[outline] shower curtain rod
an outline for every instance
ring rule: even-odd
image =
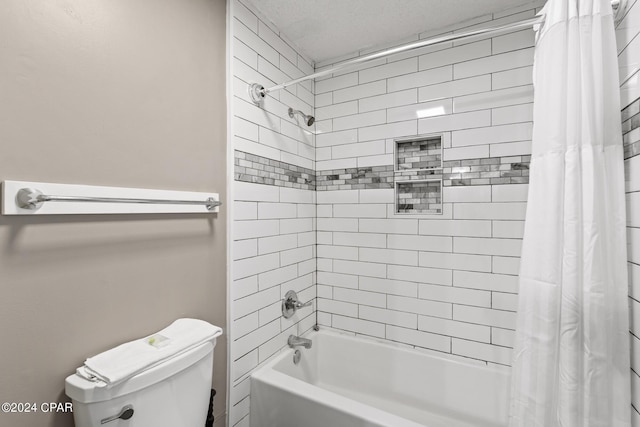
[[[530,27],[543,21],[545,17],[537,16],[536,17],[497,27],[492,27],[443,36],[412,43],[356,58],[340,63],[331,68],[324,70],[293,80],[268,88],[256,83],[251,83],[248,87],[249,95],[253,102],[257,104],[271,92],[277,91],[298,83],[324,76],[349,67],[384,57],[428,46],[491,34],[495,34],[507,31]],[[618,19],[622,17],[626,8],[627,0],[612,0],[611,4],[614,11],[614,19]]]

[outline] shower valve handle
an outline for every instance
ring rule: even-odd
[[[305,303],[300,302],[297,295],[295,291],[291,290],[285,294],[285,297],[282,301],[282,313],[284,318],[288,318],[292,317],[299,308],[307,307],[312,305],[313,301],[309,301]]]

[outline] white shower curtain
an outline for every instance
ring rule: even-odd
[[[542,12],[546,22],[538,29],[534,67],[534,126],[530,184],[520,273],[519,306],[512,376],[510,427],[564,427],[630,427],[630,367],[626,256],[624,179],[620,116],[618,70],[612,9],[609,0],[549,0]]]

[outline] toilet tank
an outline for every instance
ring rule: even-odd
[[[108,388],[74,374],[65,379],[65,393],[72,399],[75,427],[87,427],[102,426],[101,421],[120,414],[125,406],[130,405],[134,411],[133,416],[127,420],[118,419],[103,425],[114,427],[192,427],[204,426],[207,415],[212,377],[214,340],[207,342],[165,362],[140,373],[120,384]]]

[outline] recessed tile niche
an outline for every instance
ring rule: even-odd
[[[395,208],[396,214],[408,214],[425,215],[442,213],[442,135],[429,135],[415,138],[396,140],[394,154]]]

